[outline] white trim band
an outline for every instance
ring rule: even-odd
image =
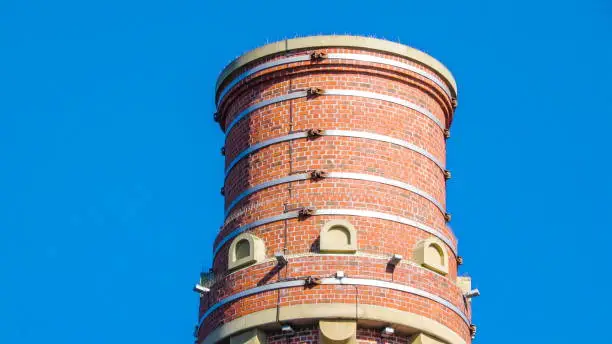
[[[462,318],[467,325],[470,325],[471,323],[466,314],[460,309],[449,301],[429,292],[412,287],[397,283],[379,280],[359,278],[321,278],[319,285],[346,285],[369,286],[382,288],[400,291],[423,297],[438,303],[450,309]],[[201,326],[204,320],[213,312],[224,305],[242,298],[268,291],[303,286],[307,283],[301,279],[300,280],[286,281],[273,283],[245,290],[231,295],[219,301],[210,307],[206,311],[199,320],[198,326]]]
[[[414,220],[395,215],[376,211],[349,209],[316,209],[313,215],[337,215],[356,216],[374,218],[391,221],[411,226],[422,230],[435,236],[447,244],[453,253],[457,256],[457,249],[453,242],[439,230],[418,222]],[[279,215],[258,220],[239,227],[224,236],[215,247],[213,251],[213,259],[223,246],[223,245],[240,234],[253,228],[270,223],[299,217],[299,211],[291,211]]]
[[[348,172],[327,172],[324,178],[350,179],[368,181],[394,186],[414,193],[428,200],[438,208],[442,214],[447,213],[441,203],[428,193],[407,183],[383,177],[365,174]],[[269,187],[291,182],[311,179],[310,173],[301,173],[262,183],[246,190],[234,198],[225,211],[225,217],[229,216],[228,215],[237,204],[246,197],[254,193]]]
[[[420,75],[433,82],[440,87],[449,98],[453,98],[450,90],[447,85],[442,82],[434,75],[409,64],[376,56],[363,54],[345,53],[328,53],[325,59],[340,59],[376,63],[404,69]],[[226,94],[237,84],[249,76],[263,70],[269,69],[280,65],[298,62],[303,62],[312,60],[310,54],[305,54],[271,61],[256,66],[244,72],[232,80],[220,93],[216,102],[217,106],[221,103]]]
[[[400,98],[390,96],[382,94],[364,91],[355,90],[333,89],[325,89],[322,94],[316,96],[335,95],[361,97],[389,102],[403,106],[416,111],[432,120],[441,130],[445,130],[445,125],[435,115],[425,108],[413,103]],[[239,112],[225,130],[226,135],[228,135],[232,128],[241,120],[252,112],[268,105],[280,102],[309,96],[308,95],[307,91],[295,91],[282,96],[277,97],[265,100],[261,102],[254,104]]]

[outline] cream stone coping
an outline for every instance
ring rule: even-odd
[[[273,308],[251,313],[221,325],[211,332],[200,344],[213,344],[235,334],[249,329],[267,325],[288,322],[296,320],[309,319],[317,320],[322,319],[351,319],[376,321],[396,326],[401,326],[436,337],[449,344],[467,344],[456,332],[434,320],[423,316],[408,312],[380,306],[361,304],[361,305],[333,303],[329,304],[307,304],[279,307],[277,319],[277,308]]]
[[[221,84],[229,76],[236,70],[245,65],[258,59],[271,55],[292,50],[307,48],[340,47],[362,48],[394,54],[420,63],[426,65],[434,71],[449,85],[454,97],[457,98],[457,84],[451,72],[440,62],[431,56],[421,51],[405,45],[381,39],[369,37],[345,35],[322,35],[318,36],[311,36],[282,40],[259,47],[244,54],[237,58],[224,68],[217,80],[215,91],[217,93]]]

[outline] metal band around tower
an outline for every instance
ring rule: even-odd
[[[383,177],[370,175],[366,174],[346,172],[328,172],[324,178],[350,179],[374,182],[397,187],[414,193],[426,199],[435,205],[444,216],[445,210],[441,203],[428,193],[407,183]],[[310,180],[311,178],[310,173],[300,173],[277,179],[259,184],[242,192],[230,203],[225,212],[226,217],[239,202],[246,197],[254,193],[270,187],[296,181]]]
[[[381,212],[367,210],[347,209],[317,209],[312,216],[321,215],[339,215],[354,216],[374,218],[395,222],[411,226],[422,230],[435,236],[447,244],[453,253],[457,256],[457,249],[453,242],[439,230],[426,225],[411,219],[399,216]],[[223,246],[223,245],[240,234],[246,231],[256,227],[275,222],[299,217],[298,211],[290,211],[279,215],[258,220],[239,227],[224,236],[215,247],[213,251],[213,259]]]
[[[440,87],[449,98],[453,97],[450,90],[447,85],[434,75],[412,65],[394,60],[366,54],[344,53],[328,53],[325,59],[341,59],[375,63],[398,68],[413,72],[420,75],[433,82]],[[232,80],[229,84],[225,86],[219,94],[216,104],[219,105],[227,93],[238,83],[248,77],[258,72],[278,66],[292,63],[310,61],[311,57],[309,53],[275,60],[262,64],[256,66],[242,73]]]
[[[358,278],[351,278],[346,277],[342,278],[322,278],[319,285],[344,285],[367,286],[376,287],[400,291],[423,297],[438,303],[450,309],[462,318],[462,320],[469,326],[471,322],[463,311],[449,301],[429,292],[416,288],[397,283],[386,281],[372,279]],[[231,295],[219,301],[207,309],[198,322],[198,326],[201,326],[204,320],[213,312],[225,305],[236,300],[253,295],[268,291],[289,288],[305,286],[306,282],[302,279],[298,280],[286,281],[273,283],[245,290]]]
[[[424,149],[406,141],[388,136],[373,133],[347,130],[323,130],[320,136],[334,136],[360,138],[390,143],[403,147],[416,152],[424,156],[436,164],[443,173],[445,171],[445,167],[435,156]],[[244,158],[250,154],[268,146],[282,142],[309,137],[308,136],[307,132],[299,132],[266,140],[248,147],[237,155],[231,162],[226,169],[225,174],[225,178],[227,178],[230,172],[240,160]]]
[[[335,95],[360,97],[384,101],[400,105],[413,110],[429,118],[442,130],[446,129],[444,124],[432,113],[428,110],[414,103],[399,98],[377,93],[357,90],[329,89],[317,96]],[[306,97],[308,96],[307,91],[295,91],[279,97],[268,99],[250,106],[238,113],[225,130],[226,136],[237,123],[252,112],[259,109],[272,104],[288,100]]]

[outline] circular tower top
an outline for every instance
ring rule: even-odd
[[[421,51],[405,45],[381,39],[369,37],[346,35],[319,35],[288,39],[271,43],[252,50],[245,53],[234,60],[224,68],[217,80],[215,92],[217,96],[220,88],[229,76],[242,67],[255,61],[269,56],[300,49],[332,47],[342,47],[359,48],[389,53],[420,63],[430,68],[437,73],[447,85],[451,93],[452,97],[457,98],[457,84],[452,74],[441,62],[429,55]]]

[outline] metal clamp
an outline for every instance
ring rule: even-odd
[[[449,213],[445,213],[444,216],[444,218],[446,222],[450,222],[452,217],[453,216]]]
[[[313,139],[324,135],[324,131],[321,129],[315,128],[311,128],[306,131],[307,135],[307,138]]]
[[[469,328],[470,334],[472,339],[474,339],[477,331],[477,326],[473,324],[470,324]]]
[[[310,179],[316,181],[320,180],[326,177],[328,173],[322,170],[313,170],[311,171],[310,172]]]
[[[461,256],[457,256],[456,259],[457,265],[462,265],[464,262],[463,257]]]
[[[445,170],[444,172],[444,176],[446,180],[450,180],[452,176],[450,171],[449,170]]]
[[[225,196],[225,187],[221,187],[220,192],[222,196]]]
[[[458,105],[458,101],[457,98],[453,97],[451,100],[451,104],[454,110],[455,109],[456,109]]]
[[[318,51],[315,51],[310,54],[311,61],[320,61],[326,58],[327,58],[327,53]]]
[[[307,276],[304,280],[306,286],[311,286],[320,285],[321,283],[321,279],[317,277],[309,276]]]
[[[316,209],[313,207],[304,207],[298,210],[298,218],[302,219],[315,215]]]
[[[326,92],[321,88],[316,87],[313,87],[306,89],[306,94],[307,98],[311,98],[319,96],[324,94]]]
[[[221,155],[224,156],[225,156],[226,152],[225,146],[224,146],[222,147],[221,148]]]
[[[447,139],[451,137],[450,130],[448,129],[444,129],[444,135],[445,139]]]

